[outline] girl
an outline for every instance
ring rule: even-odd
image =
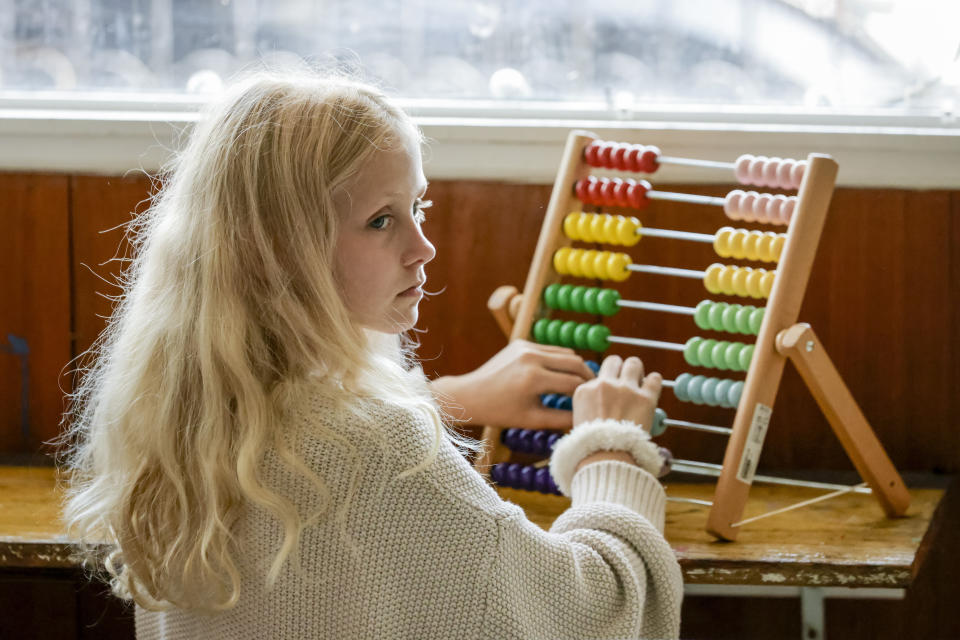
[[[605,359],[597,378],[576,388],[573,431],[558,443],[551,465],[556,482],[574,503],[546,533],[530,523],[518,506],[502,501],[464,459],[479,446],[446,428],[425,378],[397,337],[414,326],[433,247],[421,232],[426,186],[420,158],[421,135],[410,119],[374,89],[354,82],[299,73],[259,73],[237,84],[208,109],[134,234],[135,258],[126,274],[125,293],[96,348],[98,358],[76,389],[69,414],[71,486],[64,516],[85,541],[107,541],[105,563],[115,593],[135,601],[138,638],[608,638],[677,637],[682,586],[678,565],[662,534],[665,495],[655,476],[663,463],[641,424],[650,425],[661,385],[657,373],[645,377],[638,359]],[[571,352],[543,350],[568,383],[582,364]]]

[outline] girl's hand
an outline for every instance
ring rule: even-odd
[[[604,359],[596,378],[579,386],[573,396],[573,425],[601,418],[620,420],[628,420],[641,425],[648,433],[653,425],[654,413],[661,391],[662,379],[659,373],[654,372],[644,377],[644,366],[639,358],[632,356],[623,361],[619,356],[612,355]]]

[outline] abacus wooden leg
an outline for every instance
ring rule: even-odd
[[[513,327],[515,314],[510,313],[511,302],[519,295],[516,287],[508,285],[504,285],[497,288],[488,299],[487,306],[501,330],[509,339]]]
[[[910,504],[909,494],[901,478],[810,325],[805,323],[800,323],[779,333],[776,342],[777,350],[792,361],[801,375],[860,475],[870,486],[888,517],[903,516]]]

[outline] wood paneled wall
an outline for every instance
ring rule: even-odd
[[[958,287],[960,267],[960,192],[880,189],[839,189],[835,195],[800,319],[813,325],[898,468],[903,470],[957,472],[960,461],[960,430],[955,428],[960,402],[957,386],[960,381]],[[126,253],[121,225],[145,207],[150,185],[146,178],[0,174],[0,204],[6,231],[0,238],[0,345],[0,452],[31,452],[57,434],[64,389],[71,387],[70,359],[91,346],[112,308],[108,297],[119,292],[114,283]],[[467,181],[432,183],[429,196],[434,202],[424,230],[437,247],[437,257],[428,269],[430,296],[421,304],[420,353],[427,374],[459,373],[477,366],[506,343],[485,307],[487,296],[500,284],[523,286],[551,186]],[[767,468],[850,469],[850,465],[798,376],[788,365],[760,465]],[[690,318],[626,309],[609,323],[616,333],[680,342],[699,332]],[[709,245],[645,237],[631,252],[634,262],[700,269],[717,260]],[[635,273],[621,288],[624,298],[692,305],[707,296],[698,281]],[[642,216],[645,226],[711,233],[728,222],[716,208],[656,201]],[[665,444],[683,457],[720,461],[723,439],[679,432],[665,435]],[[728,425],[732,411],[680,405],[667,390],[661,404],[672,417]],[[621,353],[637,353],[669,379],[688,368],[679,353],[617,349]],[[722,196],[727,189],[718,186],[658,185],[661,189]],[[25,341],[30,354],[20,356],[8,335]],[[30,394],[26,411],[22,398],[25,371]]]

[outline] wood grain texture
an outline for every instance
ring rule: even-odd
[[[0,453],[47,450],[42,444],[57,435],[60,416],[63,409],[60,387],[61,373],[71,357],[71,334],[68,184],[66,176],[0,174],[0,217],[3,223],[3,232],[0,236],[0,379]],[[29,352],[24,356],[11,352],[20,340]],[[25,383],[29,391],[25,403],[22,396]]]

